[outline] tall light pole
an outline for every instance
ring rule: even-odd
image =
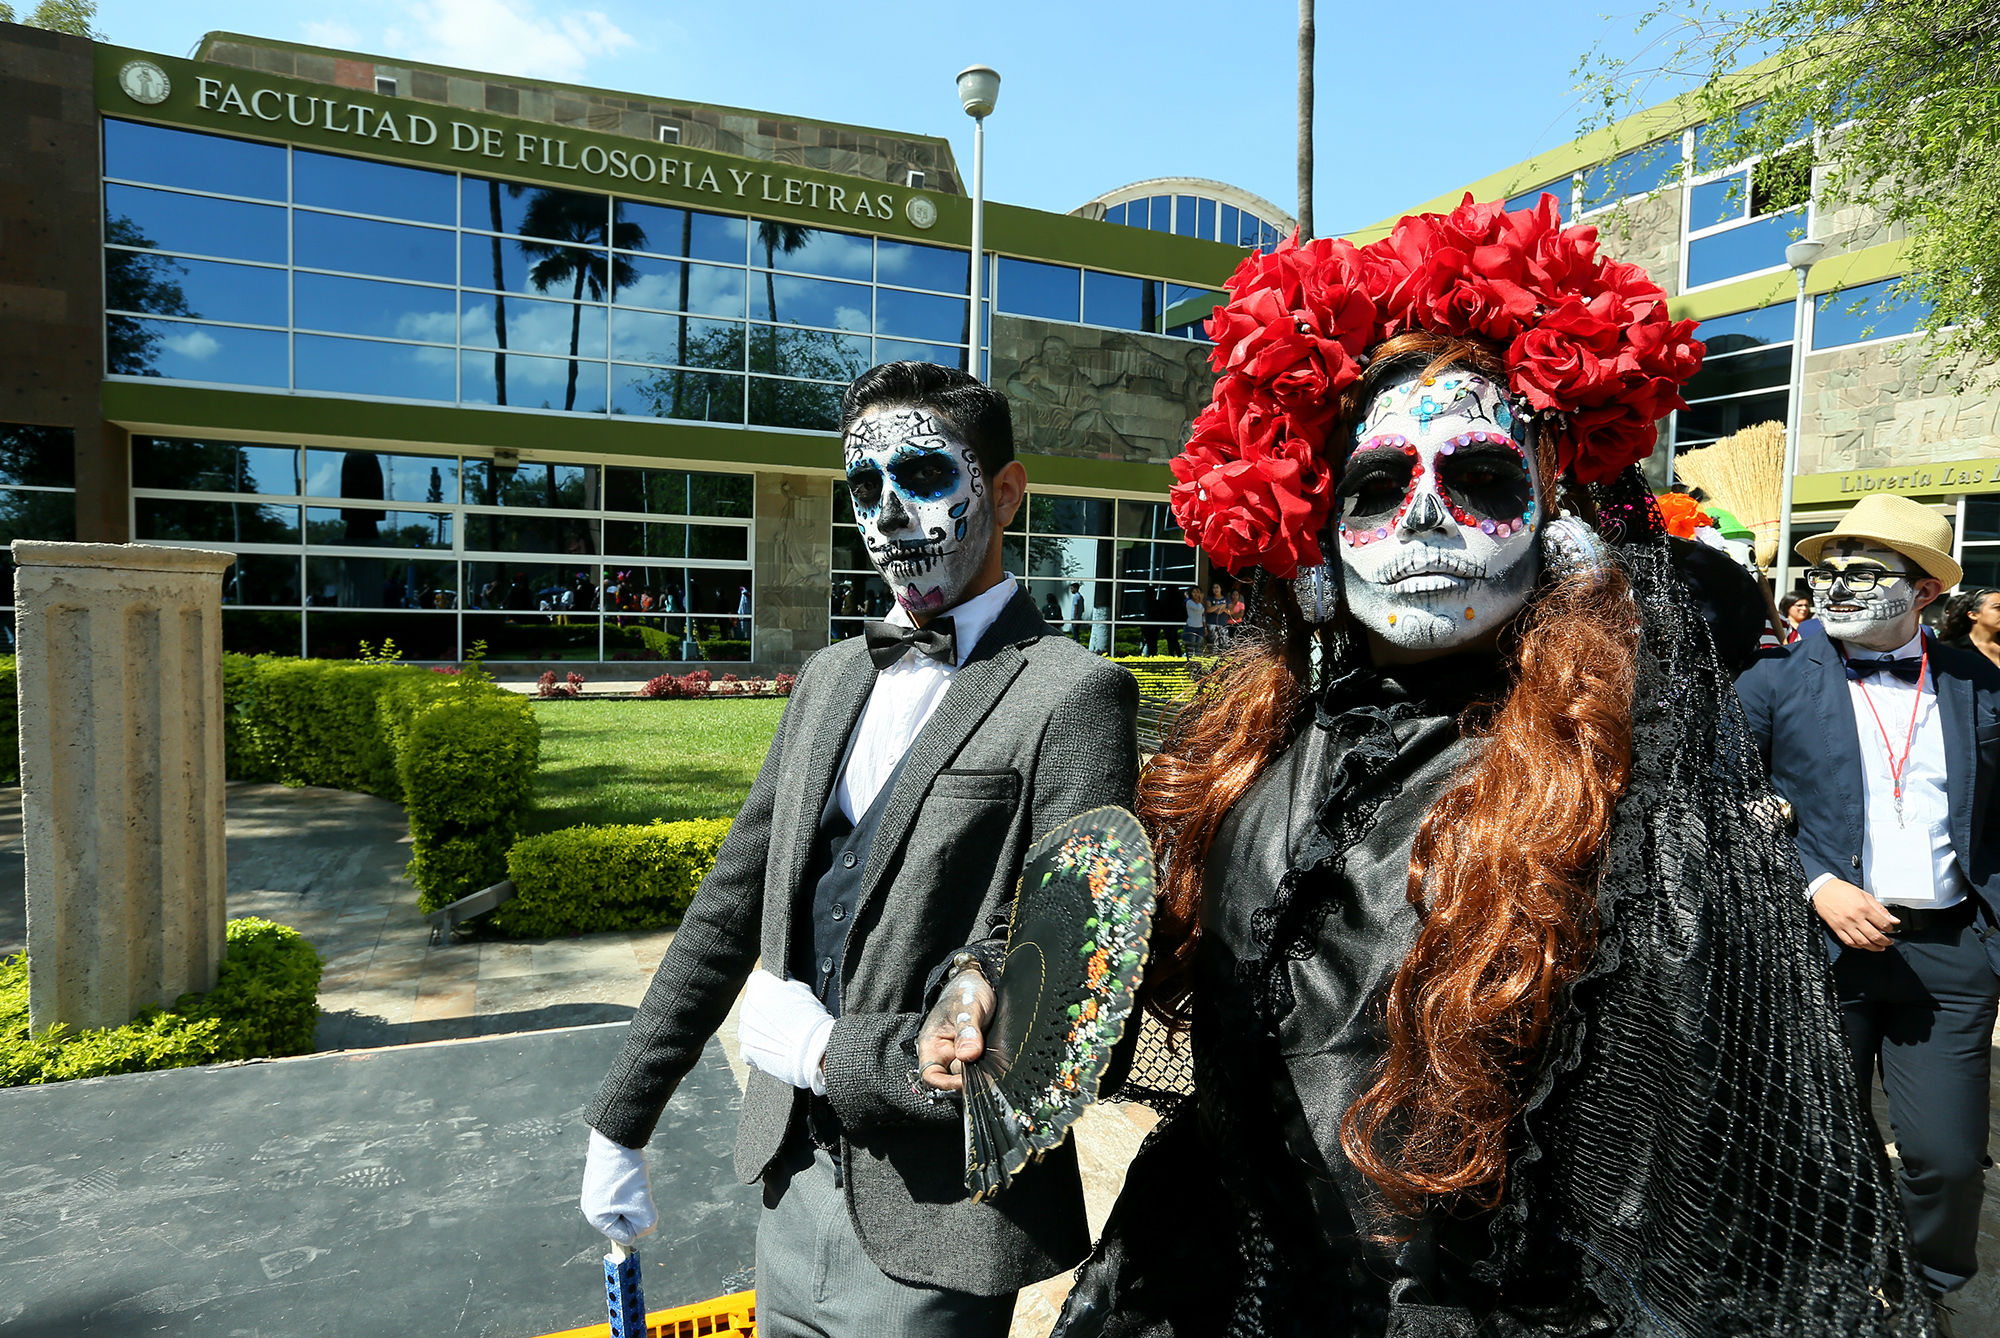
[[[1789,388],[1786,442],[1781,488],[1778,545],[1774,571],[1774,598],[1782,603],[1788,593],[1792,544],[1792,517],[1795,475],[1797,470],[1803,401],[1803,360],[1805,355],[1807,283],[1810,268],[1824,253],[1827,245],[1822,240],[1804,239],[1787,245],[1785,256],[1796,277],[1794,325]]]
[[[973,65],[957,75],[957,88],[962,107],[975,121],[972,203],[970,309],[970,370],[977,379],[986,380],[981,357],[983,325],[981,305],[984,273],[983,254],[983,121],[994,108],[1000,83],[1000,75],[989,66]]]

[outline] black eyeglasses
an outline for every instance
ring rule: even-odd
[[[1872,566],[1837,569],[1818,567],[1810,569],[1804,574],[1807,587],[1818,593],[1828,590],[1838,581],[1855,593],[1865,593],[1873,590],[1885,580],[1916,577],[1920,579],[1922,575],[1910,571]]]

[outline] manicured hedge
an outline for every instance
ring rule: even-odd
[[[1192,696],[1194,682],[1189,671],[1189,660],[1178,656],[1113,656],[1113,660],[1133,673],[1138,682],[1141,695],[1154,697],[1177,698]],[[1212,668],[1215,662],[1214,657],[1202,657],[1193,661],[1196,673],[1203,673]]]
[[[147,1009],[125,1026],[76,1032],[57,1025],[31,1036],[28,1013],[28,968],[25,953],[0,960],[0,1087],[311,1052],[319,1013],[316,1000],[323,962],[311,945],[294,930],[259,918],[232,920],[226,928],[228,950],[214,990],[181,995],[171,1010]]]
[[[508,871],[518,894],[493,913],[492,925],[499,933],[519,937],[541,937],[603,931],[667,928],[676,925],[714,863],[716,853],[731,823],[726,819],[699,819],[643,825],[581,826],[517,840],[506,858]]]
[[[0,654],[0,785],[19,785],[18,691],[16,672],[16,656]]]
[[[265,657],[225,656],[225,743],[230,777],[332,787],[373,794],[403,802],[410,820],[413,851],[408,873],[427,912],[506,877],[506,850],[515,837],[539,755],[539,728],[526,700],[500,688],[475,665],[453,676],[404,665]]]

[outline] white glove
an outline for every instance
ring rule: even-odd
[[[581,1211],[591,1226],[618,1244],[627,1246],[656,1229],[659,1217],[649,1188],[648,1171],[643,1151],[626,1148],[592,1128],[590,1135],[580,1199]]]
[[[825,1094],[825,1079],[822,1066],[834,1019],[804,982],[782,980],[766,970],[753,971],[747,982],[739,1018],[738,1040],[743,1059],[750,1065],[788,1085]]]

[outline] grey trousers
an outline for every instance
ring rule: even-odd
[[[988,1297],[905,1284],[884,1274],[867,1256],[853,1226],[833,1157],[795,1136],[766,1177],[756,1256],[757,1330],[761,1338],[1005,1338],[1011,1322],[1015,1296]]]

